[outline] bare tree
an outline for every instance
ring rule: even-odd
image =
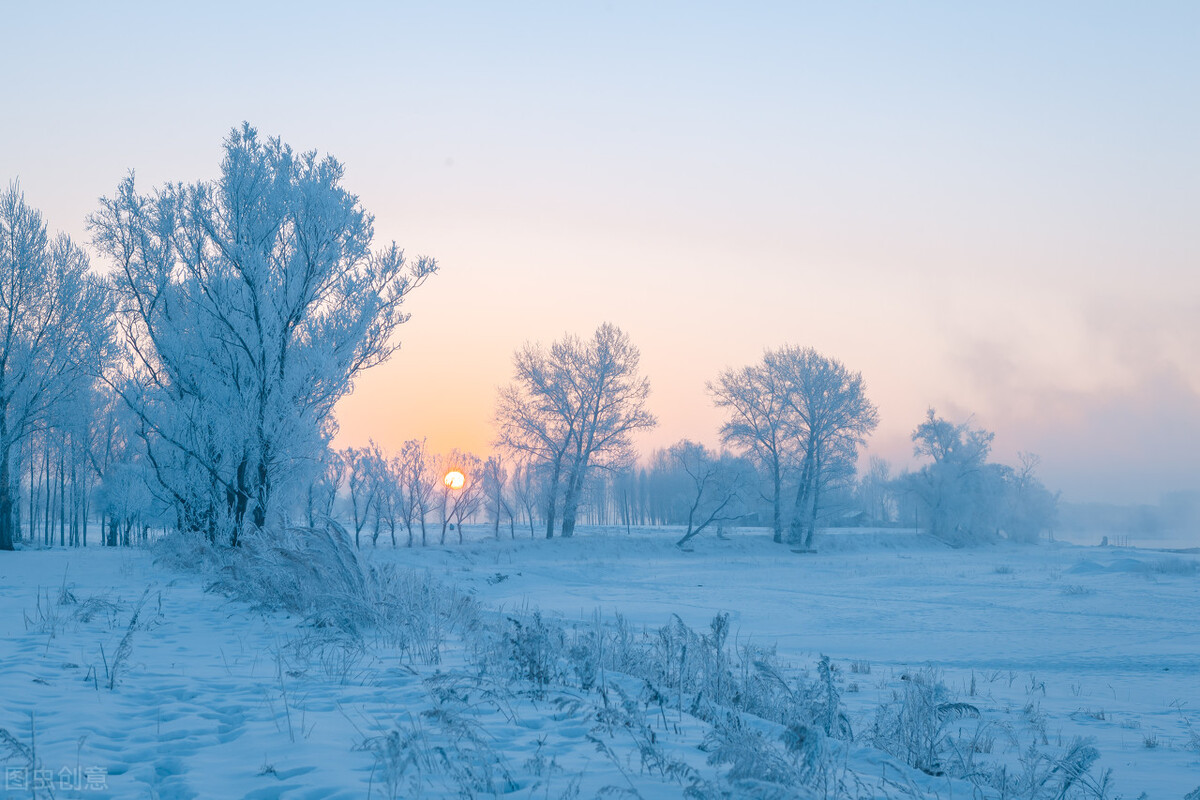
[[[655,427],[657,420],[645,407],[650,390],[648,381],[639,374],[640,353],[619,328],[607,323],[599,327],[591,339],[576,348],[577,377],[570,385],[578,406],[583,410],[582,421],[575,443],[564,501],[562,535],[570,537],[574,531],[579,500],[590,470],[594,468],[612,469],[629,465],[635,458],[631,437],[634,432]]]
[[[168,185],[149,195],[138,194],[130,176],[90,219],[96,244],[116,265],[123,328],[131,359],[125,374],[113,383],[143,420],[145,442],[156,476],[174,498],[181,528],[204,530],[213,539],[226,516],[234,542],[246,516],[260,530],[272,517],[276,498],[290,499],[320,461],[314,457],[329,440],[331,411],[359,372],[387,359],[398,345],[392,335],[409,316],[401,309],[405,297],[437,269],[434,261],[423,257],[411,264],[394,244],[372,253],[373,220],[341,185],[344,168],[334,158],[295,152],[277,139],[262,140],[248,123],[228,135],[220,176],[213,182]]]
[[[414,537],[414,524],[419,524],[421,532],[421,542],[423,546],[427,545],[427,534],[426,523],[435,489],[435,479],[440,485],[440,476],[434,477],[431,470],[431,458],[427,451],[425,440],[406,440],[397,459],[396,469],[402,490],[402,503],[400,509],[400,516],[403,520],[408,534],[408,546],[412,548]]]
[[[471,453],[454,449],[442,459],[440,490],[438,498],[441,522],[441,533],[439,543],[444,545],[448,527],[451,523],[456,526],[459,537],[459,543],[463,542],[462,523],[472,516],[479,507],[483,497],[483,465],[480,459]],[[461,482],[452,480],[452,472],[461,476]]]
[[[509,473],[499,455],[492,455],[484,462],[482,488],[493,524],[493,533],[495,538],[500,538],[500,524],[502,516],[507,515],[510,521],[510,529],[515,539],[515,528],[513,522],[513,511],[509,503],[507,490],[509,478]]]
[[[567,385],[568,366],[561,361],[566,349],[557,345],[549,350],[537,345],[527,344],[514,354],[515,379],[513,383],[500,389],[495,417],[498,430],[497,445],[525,459],[544,474],[543,514],[547,538],[552,539],[565,457],[582,423],[582,408],[572,404]]]
[[[331,517],[338,493],[345,479],[346,465],[340,453],[327,448],[320,461],[320,469],[310,483],[307,491],[306,514],[309,527],[315,527],[319,520]]]
[[[351,515],[354,534],[355,548],[360,547],[360,535],[368,520],[377,500],[378,483],[375,477],[374,461],[376,457],[370,448],[348,448],[341,453],[341,460],[346,464],[348,496],[351,508]]]
[[[752,483],[753,469],[747,461],[727,454],[715,454],[702,445],[688,440],[683,440],[668,448],[667,457],[687,478],[685,501],[687,508],[685,534],[675,544],[682,546],[711,526],[720,527],[744,518],[748,512],[746,500]]]
[[[778,372],[765,363],[736,369],[726,369],[708,388],[717,407],[726,410],[729,415],[720,432],[722,444],[738,448],[747,453],[765,474],[769,488],[768,500],[771,504],[773,537],[776,543],[783,543],[783,499],[785,470],[789,467],[794,443],[789,435],[787,389]]]
[[[400,491],[398,476],[393,467],[393,461],[379,445],[371,441],[359,467],[364,471],[364,480],[369,488],[366,493],[371,502],[370,507],[367,512],[372,522],[371,541],[373,547],[378,547],[378,539],[386,524],[394,548],[396,544],[396,529]]]
[[[547,471],[545,510],[547,538],[552,537],[557,499],[562,491],[562,536],[573,535],[580,502],[588,476],[595,468],[616,468],[633,461],[632,434],[655,426],[656,421],[646,408],[650,385],[639,373],[640,353],[622,330],[608,323],[601,325],[587,341],[568,335],[548,348],[526,345],[514,358],[516,373],[514,382],[501,390],[496,417],[499,433],[497,443],[508,450],[525,455]]]
[[[12,459],[21,442],[34,432],[46,428],[53,410],[72,396],[89,387],[110,351],[111,323],[110,303],[102,281],[89,273],[87,255],[63,234],[51,239],[40,213],[26,204],[20,188],[14,183],[0,194],[0,550],[14,549],[17,476],[12,473]]]
[[[538,500],[541,491],[538,487],[537,469],[526,459],[517,462],[514,468],[511,484],[514,504],[524,515],[529,527],[532,539],[536,534],[536,519]]]

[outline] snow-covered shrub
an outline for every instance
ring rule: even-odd
[[[565,647],[565,635],[560,627],[546,624],[538,611],[523,620],[513,617],[507,617],[507,643],[509,648],[506,660],[512,677],[530,683],[539,693],[552,683],[561,683],[565,676],[563,658]]]
[[[870,737],[875,746],[914,767],[932,775],[942,775],[950,771],[955,747],[953,724],[964,718],[980,718],[980,711],[973,705],[952,701],[936,670],[928,668],[901,676],[904,683],[902,690],[894,691],[891,702],[883,704],[877,711]]]
[[[1057,752],[1040,750],[1034,742],[1021,753],[1019,768],[1011,771],[1005,766],[995,769],[989,774],[981,775],[980,780],[1001,792],[1001,796],[1031,800],[1103,800],[1109,797],[1110,770],[1096,778],[1089,772],[1100,755],[1089,738],[1075,738],[1068,746]]]
[[[376,596],[366,568],[341,527],[334,523],[318,528],[296,528],[244,536],[241,547],[226,551],[219,574],[209,588],[245,601],[256,607],[274,610],[283,610],[303,616],[312,624],[358,634],[377,621]]]
[[[442,646],[450,632],[478,626],[479,609],[470,597],[431,578],[427,573],[368,564],[352,545],[348,533],[338,524],[331,522],[319,528],[297,528],[246,536],[239,548],[209,549],[198,536],[172,536],[200,541],[195,552],[207,554],[215,577],[208,587],[261,609],[286,611],[303,617],[309,626],[334,632],[325,644],[342,642],[354,649],[367,635],[402,650],[419,663],[439,663]],[[167,560],[174,551],[186,550],[188,545],[173,544],[167,546]],[[339,657],[328,651],[322,659],[336,667]]]
[[[818,728],[797,723],[787,726],[779,736],[771,736],[762,726],[735,713],[729,713],[720,718],[714,719],[712,729],[705,738],[704,749],[709,753],[708,762],[713,765],[729,767],[724,777],[740,792],[749,796],[772,797],[813,797],[810,790],[828,781],[827,769],[831,763],[823,734]]]

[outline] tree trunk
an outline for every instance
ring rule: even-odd
[[[820,488],[819,483],[812,488],[811,512],[805,538],[804,548],[809,550],[813,549],[813,542],[818,515]]]
[[[554,534],[555,509],[558,491],[558,484],[561,474],[561,455],[554,460],[552,477],[549,483],[549,487],[546,514],[546,539],[552,539]]]
[[[567,538],[573,536],[579,504],[582,492],[584,479],[588,465],[588,459],[586,453],[576,463],[568,480],[568,488],[564,501],[562,527],[562,537]]]
[[[31,543],[36,542],[36,530],[37,524],[35,491],[36,489],[36,457],[33,446],[32,440],[30,440],[29,461],[29,467],[30,487],[28,508],[29,510],[29,519],[28,538]]]
[[[45,515],[43,523],[43,542],[47,547],[53,544],[52,536],[53,528],[52,512],[53,506],[53,483],[51,475],[51,463],[48,437],[45,450],[44,481],[46,491],[44,511]]]
[[[0,551],[11,551],[15,549],[14,520],[14,509],[15,501],[10,472],[10,460],[7,444],[0,453]],[[0,429],[0,434],[7,432]]]
[[[60,460],[58,472],[59,482],[59,525],[60,547],[66,547],[66,528],[67,524],[66,513],[67,506],[66,499],[66,492],[65,469],[64,457],[60,455]],[[62,452],[65,452],[65,445]]]
[[[772,507],[773,519],[773,541],[776,543],[783,543],[782,506],[782,481],[780,465],[776,462],[772,467],[773,489]]]
[[[805,523],[808,516],[808,506],[810,499],[813,465],[811,446],[805,453],[803,460],[792,519],[789,526],[788,540],[791,545],[803,544],[805,537]]]

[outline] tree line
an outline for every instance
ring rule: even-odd
[[[811,549],[815,530],[844,520],[854,507],[879,524],[898,524],[910,505],[933,534],[960,541],[1000,533],[1027,539],[1051,523],[1054,500],[1035,478],[1031,458],[1015,469],[987,463],[991,435],[929,415],[913,434],[916,450],[930,462],[919,471],[894,478],[877,462],[860,478],[856,468],[861,449],[879,421],[860,374],[809,348],[781,346],[751,365],[721,372],[707,388],[724,415],[719,451],[683,440],[639,463],[634,437],[656,425],[637,346],[615,325],[516,350],[511,379],[496,400],[494,454],[433,453],[417,438],[390,454],[376,445],[335,451],[334,407],[362,371],[385,361],[395,351],[406,298],[439,269],[433,258],[409,259],[395,243],[376,246],[372,218],[342,185],[344,167],[331,157],[299,152],[243,123],[226,137],[218,178],[140,191],[131,172],[87,219],[93,248],[103,259],[105,272],[92,270],[87,253],[64,235],[53,236],[15,182],[0,194],[0,547],[12,550],[16,541],[86,545],[92,520],[104,545],[128,544],[146,537],[151,526],[200,535],[213,544],[236,545],[247,533],[341,517],[358,543],[440,544],[469,521],[487,519],[494,533],[571,537],[580,523],[680,524],[683,544],[705,531],[757,523],[772,529],[774,541]]]

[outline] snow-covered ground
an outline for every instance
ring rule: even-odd
[[[470,590],[487,605],[508,608],[535,607],[570,620],[618,612],[639,625],[659,627],[676,614],[694,628],[703,628],[717,611],[729,611],[736,637],[777,644],[781,655],[805,663],[824,653],[848,666],[857,661],[871,664],[871,674],[854,677],[860,692],[843,697],[866,716],[891,694],[895,676],[927,664],[942,670],[946,684],[1009,725],[1018,742],[1040,727],[1050,741],[1094,736],[1104,767],[1113,769],[1115,793],[1126,797],[1179,798],[1200,785],[1200,556],[1149,550],[1066,545],[996,546],[955,550],[916,534],[849,530],[818,536],[816,554],[798,554],[770,542],[765,532],[738,533],[724,540],[709,536],[693,540],[694,552],[680,553],[670,531],[587,531],[571,540],[509,540],[493,541],[487,529],[469,529],[476,541],[465,546],[378,552],[378,557],[423,566]],[[1001,734],[995,750],[1007,746]],[[976,697],[968,693],[974,676]]]
[[[0,725],[16,742],[0,741],[0,758],[7,758],[3,797],[51,796],[22,787],[29,755],[59,797],[306,797],[457,796],[463,785],[525,797],[593,796],[606,790],[650,797],[680,797],[679,778],[622,754],[632,744],[612,735],[610,756],[589,739],[588,700],[566,692],[504,695],[462,678],[470,654],[448,637],[439,664],[426,663],[395,642],[367,636],[363,647],[349,647],[283,613],[263,613],[203,590],[206,578],[156,565],[145,550],[24,551],[0,556]],[[568,625],[616,617],[653,629],[670,623],[674,614],[700,632],[719,611],[731,614],[731,642],[776,646],[781,659],[804,668],[822,654],[832,657],[852,724],[861,741],[879,707],[920,670],[933,666],[957,699],[980,709],[988,758],[1013,763],[1031,741],[1060,747],[1076,736],[1091,736],[1114,780],[1108,797],[1180,798],[1200,785],[1200,575],[1196,555],[1065,545],[951,550],[912,533],[857,532],[820,537],[817,554],[796,554],[756,531],[696,539],[692,553],[677,550],[672,531],[584,531],[572,540],[491,539],[485,527],[471,527],[466,545],[364,552],[368,562],[414,567],[472,594],[486,610],[542,614]],[[681,713],[658,734],[670,759],[706,775],[716,774],[698,748],[704,731]],[[442,771],[473,770],[472,774],[435,778],[436,763],[410,764],[389,787],[386,772],[413,738],[447,757]],[[930,797],[970,796],[969,786],[911,772],[903,777]],[[842,757],[864,775],[891,762],[858,745]]]

